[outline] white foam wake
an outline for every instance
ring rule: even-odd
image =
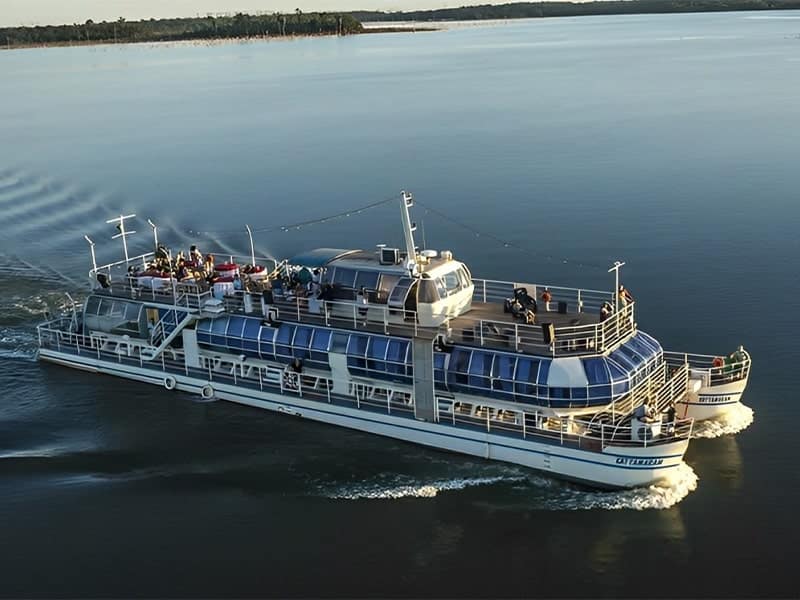
[[[518,481],[524,478],[510,478],[505,476],[446,479],[432,481],[428,483],[393,485],[389,485],[378,483],[366,483],[345,486],[326,492],[325,496],[332,499],[360,500],[365,499],[396,499],[409,497],[420,498],[433,498],[443,491],[461,490],[470,487],[495,484],[501,482]]]
[[[565,489],[554,497],[549,499],[543,508],[554,510],[588,510],[597,509],[612,510],[629,509],[638,510],[657,509],[661,510],[670,508],[681,501],[697,488],[699,478],[691,467],[683,461],[678,467],[674,469],[668,479],[647,487],[611,492],[594,492],[575,489]]]
[[[693,438],[705,438],[707,439],[720,437],[726,435],[732,435],[740,432],[747,428],[754,420],[754,411],[749,407],[740,403],[733,407],[730,411],[717,419],[707,420],[696,423],[692,435]]]
[[[31,332],[18,329],[19,328],[0,328],[0,357],[7,358],[35,359],[38,344],[36,335]]]

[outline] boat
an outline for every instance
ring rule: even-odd
[[[724,418],[741,406],[741,399],[749,379],[751,360],[749,353],[740,345],[735,351],[726,356],[719,356],[671,352],[665,352],[665,362],[673,367],[688,363],[690,371],[690,379],[697,384],[692,386],[688,394],[676,402],[678,414],[685,418],[692,418],[698,421],[713,419],[718,420]]]
[[[98,266],[91,238],[90,291],[84,302],[38,326],[39,359],[60,365],[125,378],[195,395],[199,401],[224,400],[486,459],[513,463],[596,488],[627,488],[649,485],[671,477],[683,463],[697,413],[693,403],[714,393],[742,394],[747,377],[730,380],[731,372],[695,356],[665,353],[658,340],[638,328],[634,300],[618,293],[621,262],[614,263],[616,288],[606,291],[476,278],[450,251],[416,247],[411,219],[412,195],[403,191],[398,198],[404,248],[377,246],[372,250],[317,248],[286,260],[256,259],[249,226],[251,256],[227,258],[222,265],[172,259],[171,251],[158,243],[157,228],[152,221],[155,251],[129,258],[125,222],[135,214],[113,218],[123,242],[124,260]]]

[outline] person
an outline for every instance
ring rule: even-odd
[[[676,410],[674,401],[672,402],[671,402],[669,407],[667,411],[667,419],[669,423],[674,423],[676,416]]]
[[[203,264],[205,273],[208,276],[212,276],[214,272],[214,258],[212,254],[207,254],[205,260]]]
[[[609,302],[604,302],[601,307],[600,312],[600,321],[602,322],[606,320],[610,316],[612,312],[612,308]]]
[[[545,308],[549,313],[550,307],[550,303],[552,300],[552,294],[547,286],[541,295],[541,299],[545,304]]]
[[[189,273],[184,260],[180,259],[178,263],[176,271],[176,276],[179,281],[181,281],[188,277]]]
[[[618,296],[620,301],[623,306],[627,306],[628,304],[633,302],[633,298],[629,291],[625,289],[623,285],[619,285]]]
[[[238,273],[234,275],[233,284],[234,290],[240,291],[244,288],[243,287],[242,281]]]
[[[359,316],[363,318],[364,324],[365,326],[367,322],[368,307],[368,300],[365,288],[366,287],[362,286],[357,293],[356,302],[358,306],[358,312]]]
[[[196,245],[191,245],[189,255],[189,260],[193,262],[198,266],[203,265],[203,255],[199,250]]]

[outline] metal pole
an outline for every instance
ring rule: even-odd
[[[154,224],[152,220],[148,219],[147,221],[148,223],[151,227],[153,231],[154,239],[154,249],[158,249],[158,243],[157,228],[156,224]]]
[[[247,224],[245,225],[249,238],[251,253],[251,266],[255,266],[254,246],[251,228]]]
[[[614,311],[616,315],[619,308],[619,296],[618,292],[619,286],[619,269],[626,264],[625,262],[615,261],[613,266],[607,272],[615,271],[615,278],[614,297],[615,301],[614,306]]]
[[[93,271],[96,275],[97,268],[95,250],[95,244],[86,234],[84,237],[88,244],[89,242],[92,261]]]

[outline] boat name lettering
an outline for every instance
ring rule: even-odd
[[[638,465],[655,466],[663,464],[663,459],[659,458],[632,458],[620,457],[616,459],[616,464],[621,465]]]
[[[732,396],[728,395],[729,396],[701,396],[698,398],[700,403],[707,403],[711,404],[724,403],[730,402],[732,400]]]

